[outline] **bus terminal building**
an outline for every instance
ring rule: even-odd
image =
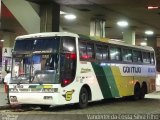
[[[38,104],[42,109],[46,109],[49,105],[60,105],[78,103],[79,107],[82,108],[87,107],[89,101],[95,101],[103,99],[130,96],[134,99],[143,99],[146,94],[155,91],[157,86],[160,85],[159,78],[156,82],[156,76],[158,76],[160,59],[159,56],[160,24],[156,12],[155,14],[156,8],[150,9],[150,4],[160,5],[157,3],[147,2],[149,3],[141,2],[138,8],[137,3],[133,3],[130,8],[124,6],[130,3],[126,1],[115,2],[102,0],[103,1],[70,1],[36,0],[1,0],[1,18],[0,39],[1,79],[4,78],[3,72],[7,70],[11,71],[11,81],[9,85],[9,98],[11,104]],[[154,20],[150,20],[149,18],[155,18]],[[58,98],[55,101],[54,97]],[[31,102],[28,98],[32,99]]]

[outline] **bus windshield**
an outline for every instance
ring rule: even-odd
[[[12,76],[11,83],[17,83],[15,84],[26,83],[41,83],[39,84],[48,83],[58,83],[58,74],[57,74],[59,70],[58,66],[59,62],[59,53],[60,41],[60,37],[54,37],[50,38],[28,39],[21,40],[17,40],[15,44],[13,55],[12,68]]]
[[[14,46],[14,51],[22,52],[26,52],[31,51],[31,52],[38,51],[44,51],[44,52],[48,51],[52,52],[50,51],[54,51],[54,52],[58,50],[59,49],[60,41],[60,37],[49,37],[47,38],[31,38],[19,40],[16,40],[15,47]]]
[[[12,57],[12,65],[11,84],[59,84],[63,81],[67,80],[71,81],[73,80],[75,76],[76,64],[76,54],[75,39],[74,37],[64,36],[59,37],[55,36],[57,37],[36,38],[29,38],[20,40],[16,40],[14,49]]]
[[[59,57],[58,53],[47,53],[43,54],[45,53],[41,54],[14,54],[13,57],[13,63],[12,78],[11,83],[30,83],[58,83],[58,79],[56,75],[58,74],[55,74],[59,72],[58,71]]]

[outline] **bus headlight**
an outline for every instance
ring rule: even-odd
[[[10,96],[10,101],[13,102],[18,102],[17,97],[15,96]]]

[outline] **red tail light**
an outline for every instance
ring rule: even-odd
[[[72,81],[69,79],[63,79],[62,84],[62,86],[65,86],[71,83]]]
[[[76,60],[76,54],[74,53],[66,53],[66,55],[65,55],[67,59],[72,60]]]

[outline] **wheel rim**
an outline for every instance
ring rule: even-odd
[[[87,103],[87,94],[84,92],[82,93],[80,99],[81,97],[81,101],[84,105],[84,103]]]

